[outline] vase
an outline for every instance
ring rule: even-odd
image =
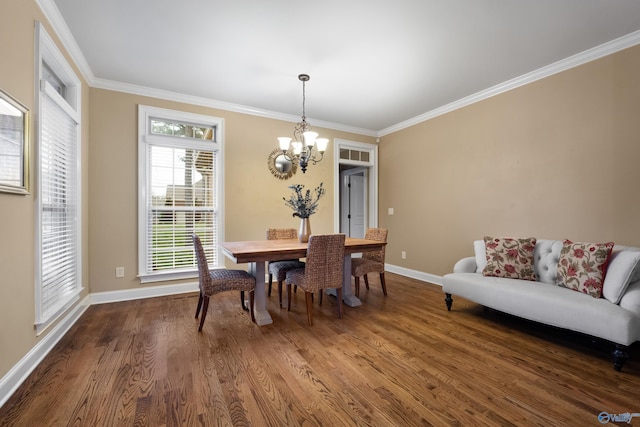
[[[309,218],[301,218],[301,221],[298,236],[300,242],[304,243],[308,242],[311,231],[310,222]]]

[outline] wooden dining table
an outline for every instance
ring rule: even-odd
[[[308,243],[302,243],[295,239],[291,240],[269,240],[226,242],[220,244],[223,254],[236,263],[249,263],[249,271],[256,279],[256,285],[254,303],[254,312],[257,325],[267,325],[273,322],[271,317],[266,308],[265,277],[265,262],[302,258],[306,257]],[[384,246],[386,242],[364,239],[346,237],[345,242],[345,247],[343,267],[343,300],[346,305],[353,307],[361,305],[361,301],[353,293],[351,285],[351,258],[352,254],[365,252],[379,249]],[[283,298],[283,307],[286,307],[286,298]]]

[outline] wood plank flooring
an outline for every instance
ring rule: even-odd
[[[294,294],[291,312],[279,309],[275,289],[267,304],[275,323],[261,328],[250,322],[248,313],[241,310],[237,291],[214,296],[202,334],[198,333],[194,315],[198,295],[190,294],[92,306],[0,410],[0,426],[314,426],[539,425],[600,425],[597,415],[604,411],[612,414],[640,412],[640,351],[636,342],[622,372],[613,371],[609,345],[587,337],[517,319],[454,297],[453,312],[447,312],[441,287],[386,273],[389,297],[383,297],[377,276],[371,275],[371,290],[361,289],[362,307],[345,307],[344,319],[337,319],[336,299],[325,295],[322,307],[314,303],[314,327],[307,326],[304,293]],[[634,418],[631,425],[640,425],[640,418]]]

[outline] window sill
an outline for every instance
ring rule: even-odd
[[[186,271],[170,272],[164,272],[149,274],[143,274],[137,275],[142,284],[147,283],[178,280],[187,279],[198,278],[198,270],[184,270]]]

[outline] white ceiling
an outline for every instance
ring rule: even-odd
[[[302,84],[297,77],[302,72],[312,76],[306,87],[306,112],[311,124],[337,124],[374,134],[526,74],[624,36],[640,43],[640,18],[640,0],[226,0],[39,0],[41,5],[56,6],[64,21],[56,27],[59,33],[65,22],[92,79],[104,87],[123,83],[172,92],[273,113],[301,116]]]

